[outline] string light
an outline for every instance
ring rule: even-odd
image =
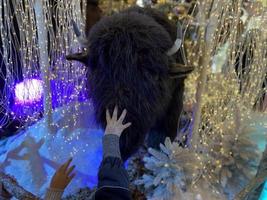
[[[259,94],[264,93],[262,86],[266,72],[266,39],[262,30],[246,30],[246,25],[239,33],[240,27],[241,1],[229,1],[219,1],[214,7],[221,8],[220,12],[212,12],[210,18],[197,22],[201,27],[198,40],[184,44],[191,45],[188,52],[188,63],[196,66],[196,71],[186,80],[186,104],[194,104],[200,101],[194,96],[197,92],[197,83],[206,84],[200,94],[201,98],[199,112],[201,112],[200,119],[196,132],[200,138],[197,143],[192,145],[196,149],[204,147],[205,153],[196,153],[199,165],[196,170],[201,170],[203,179],[220,183],[217,170],[225,167],[224,159],[230,159],[240,153],[234,149],[245,136],[242,131],[246,130],[243,124],[252,119],[251,112],[258,103]],[[44,22],[49,39],[42,43],[48,45],[49,65],[48,71],[51,75],[45,77],[53,84],[51,99],[56,99],[55,107],[65,106],[71,101],[76,103],[72,111],[63,110],[62,115],[73,116],[62,127],[66,130],[70,129],[72,124],[75,126],[79,117],[79,95],[85,87],[85,67],[67,62],[64,57],[68,53],[79,50],[78,43],[70,26],[71,20],[75,20],[83,30],[85,21],[78,0],[67,3],[63,0],[59,0],[56,7],[49,1],[44,1],[43,11],[46,13]],[[24,80],[39,76],[41,66],[37,64],[40,58],[38,50],[38,30],[32,1],[4,0],[0,7],[0,16],[5,16],[0,22],[0,29],[3,59],[7,75],[0,74],[5,80],[6,86],[4,95],[0,98],[0,104],[5,106],[6,119],[0,121],[0,128],[7,123],[8,113],[12,113],[12,108],[7,103],[11,97],[14,84],[19,77],[18,70],[22,69],[22,76]],[[222,46],[228,43],[229,47],[219,73],[213,73],[209,63]],[[37,108],[27,108],[26,113],[31,121],[39,120],[32,113],[43,111]],[[206,49],[207,33],[205,29],[207,26],[212,29],[209,39],[210,43]],[[10,4],[13,5],[19,31],[19,36],[17,32]],[[66,138],[65,142],[69,144],[74,140],[79,140],[79,134],[75,137]],[[205,17],[209,15],[208,6],[203,8]],[[211,19],[219,19],[219,25],[213,27],[214,23]],[[246,56],[246,68],[242,66],[243,56]],[[204,78],[199,80],[199,74],[204,69]],[[75,155],[79,150],[74,148],[70,154]],[[19,56],[14,51],[14,47],[19,50]],[[202,57],[209,61],[200,63]],[[236,71],[242,71],[239,78]],[[41,53],[46,53],[46,49],[42,49]],[[239,65],[236,70],[236,59]],[[261,18],[266,18],[263,12]],[[112,1],[105,1],[107,5]],[[122,1],[117,1],[123,6]],[[22,113],[14,113],[18,116]],[[201,6],[200,0],[197,5]],[[257,13],[261,13],[260,8]]]
[[[240,11],[241,5],[236,1],[220,1],[227,6],[222,6],[222,15],[215,15],[214,18],[220,17],[220,25],[216,28],[214,36],[212,40],[214,50],[208,49],[209,55],[212,58],[216,52],[220,50],[220,47],[226,43],[231,44],[227,54],[230,56],[224,57],[224,65],[227,69],[218,73],[214,74],[208,69],[208,76],[206,88],[202,93],[203,99],[201,112],[202,116],[197,134],[202,138],[196,141],[198,145],[193,144],[194,147],[204,148],[208,152],[205,156],[201,155],[196,158],[202,161],[202,179],[208,178],[210,182],[218,182],[220,185],[220,171],[214,169],[218,169],[231,168],[225,160],[233,158],[235,162],[238,162],[237,156],[246,153],[245,146],[242,147],[242,140],[246,140],[251,142],[251,144],[246,144],[248,149],[254,146],[250,140],[246,132],[252,119],[251,113],[254,109],[255,105],[259,105],[259,100],[258,96],[264,92],[262,85],[267,71],[266,66],[266,50],[263,45],[267,44],[262,30],[255,30],[247,31],[245,26],[243,31],[246,36],[241,35],[241,33],[231,33],[231,30],[238,30],[237,26],[238,12],[236,12],[236,8]],[[205,53],[195,46],[187,48],[191,50],[188,53],[189,63],[196,65],[196,71],[186,80],[186,104],[191,104],[196,102],[195,96],[196,92],[196,87],[199,75],[204,66],[200,67],[195,60],[199,60]],[[229,27],[226,36],[220,34],[225,28],[224,23],[228,23]],[[246,54],[245,60],[246,67],[242,66],[244,63],[244,54],[247,53],[247,49],[251,50],[251,54]],[[226,20],[231,15],[235,20],[230,23]],[[235,71],[241,71],[245,73],[238,77]],[[243,40],[239,41],[238,37],[243,37]],[[236,62],[241,64],[236,68]],[[198,40],[197,45],[202,44]],[[209,56],[204,58],[208,60]],[[194,50],[199,52],[198,54]],[[253,161],[257,162],[257,159]]]
[[[5,79],[5,86],[4,90],[6,95],[1,97],[0,102],[5,107],[6,113],[14,112],[14,116],[18,118],[22,117],[34,121],[39,120],[33,117],[37,113],[43,112],[43,105],[25,106],[19,106],[8,103],[15,92],[13,87],[18,80],[25,80],[40,77],[41,72],[41,68],[44,63],[37,64],[40,58],[38,47],[43,44],[48,45],[48,52],[45,48],[41,50],[42,55],[48,53],[49,57],[49,69],[44,71],[45,74],[52,74],[43,76],[52,84],[52,94],[48,95],[48,100],[52,99],[53,108],[64,106],[70,102],[81,100],[81,95],[83,100],[86,100],[85,82],[85,67],[77,63],[73,64],[65,60],[65,55],[79,50],[79,46],[72,29],[71,25],[71,20],[75,20],[83,30],[84,26],[85,16],[81,15],[81,9],[80,2],[75,2],[66,3],[62,0],[57,2],[57,5],[53,5],[51,1],[44,1],[43,12],[46,13],[44,17],[44,29],[48,36],[46,40],[38,42],[38,33],[37,24],[34,7],[34,1],[30,1],[4,0],[1,4],[0,36],[3,52],[2,52],[5,70],[8,73],[5,75],[0,72],[1,78]],[[73,111],[73,116],[75,124],[77,117],[77,105],[74,113]],[[9,120],[1,120],[0,125],[4,127]],[[44,91],[48,89],[46,82],[43,86]],[[85,6],[85,0],[81,3]],[[12,12],[11,6],[14,10],[14,15]],[[16,53],[14,49],[20,49]],[[18,26],[19,32],[17,30]]]

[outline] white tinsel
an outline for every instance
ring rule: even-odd
[[[183,199],[187,199],[185,193],[187,189],[187,184],[197,177],[196,173],[198,169],[197,158],[196,154],[192,151],[188,149],[180,147],[177,142],[171,143],[170,139],[166,138],[165,145],[160,145],[160,151],[149,149],[150,156],[144,158],[145,166],[149,173],[144,175],[140,179],[135,182],[138,185],[143,185],[146,191],[147,198],[152,200],[155,199],[160,200]]]

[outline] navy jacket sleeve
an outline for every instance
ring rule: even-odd
[[[102,161],[98,174],[98,188],[94,195],[93,199],[98,200],[131,200],[131,193],[129,189],[129,178],[127,172],[124,167],[123,163],[121,159],[116,157],[107,157]]]

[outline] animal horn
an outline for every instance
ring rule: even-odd
[[[169,56],[172,56],[177,53],[180,48],[181,48],[183,40],[182,42],[183,35],[182,28],[182,27],[180,23],[178,21],[177,26],[177,37],[172,48],[171,48],[165,53]]]
[[[166,53],[168,56],[171,56],[175,54],[180,48],[182,44],[182,40],[178,38],[177,38],[173,46],[171,46],[173,47],[169,49]]]
[[[84,52],[72,54],[66,56],[66,59],[70,61],[78,61],[84,64],[87,64],[88,56],[88,52],[84,51]]]

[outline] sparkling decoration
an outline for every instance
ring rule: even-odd
[[[267,52],[267,17],[267,0],[250,1],[236,0],[160,0],[156,1],[114,0],[103,0],[99,2],[105,13],[112,14],[137,3],[145,3],[166,13],[169,19],[183,27],[182,48],[185,52],[184,60],[186,64],[195,66],[195,71],[186,79],[185,106],[183,118],[184,122],[176,142],[171,143],[168,138],[159,150],[149,149],[149,155],[144,158],[145,165],[144,174],[135,182],[140,190],[144,191],[148,199],[167,200],[175,199],[220,200],[238,199],[239,192],[246,196],[253,192],[244,190],[256,186],[248,184],[259,180],[258,173],[262,170],[259,163],[267,141],[266,120],[267,100],[266,96]],[[1,142],[0,166],[21,181],[24,187],[33,193],[43,195],[48,182],[45,178],[51,176],[56,167],[70,156],[76,158],[77,165],[85,162],[92,168],[79,166],[79,177],[67,193],[69,195],[74,193],[73,189],[78,185],[84,187],[85,180],[90,180],[93,185],[96,175],[86,173],[96,170],[94,161],[100,162],[101,133],[93,123],[93,109],[91,104],[82,105],[81,102],[87,100],[86,81],[86,67],[76,63],[67,62],[65,56],[73,52],[77,52],[83,48],[76,37],[72,26],[74,20],[79,30],[84,30],[86,0],[76,1],[24,0],[2,0],[0,4],[0,77],[3,84],[0,95],[0,130],[15,119],[25,122],[25,126],[36,123],[17,136]],[[256,140],[255,129],[259,130],[260,139]],[[266,173],[260,173],[262,183],[266,178]],[[16,168],[24,161],[25,169]],[[29,182],[24,173],[31,177]],[[92,190],[85,190],[86,196]],[[262,192],[261,199],[266,198]],[[92,163],[88,163],[89,157]]]
[[[29,192],[28,192],[25,190],[20,186],[19,185],[14,177],[9,176],[3,173],[0,173],[0,181],[4,186],[4,187],[11,195],[17,199],[37,200],[40,199],[38,198]]]
[[[29,123],[34,122],[39,119],[39,112],[51,119],[52,109],[63,106],[71,102],[80,102],[81,93],[85,94],[85,74],[86,69],[78,63],[67,62],[65,56],[71,52],[76,51],[80,48],[78,42],[71,25],[72,19],[76,22],[81,30],[83,30],[85,18],[85,5],[86,1],[74,1],[66,3],[66,0],[56,1],[40,0],[34,1],[28,0],[24,1],[10,0],[5,0],[0,3],[0,46],[0,64],[1,68],[0,72],[1,80],[4,80],[5,84],[0,96],[1,112],[7,113],[7,119],[0,121],[0,126],[8,125],[13,119],[19,120],[21,116],[26,117]],[[42,89],[42,102],[32,107],[25,106],[25,107],[15,105],[20,98],[28,102],[34,96],[39,99],[39,92],[35,93],[38,86],[34,86],[34,90],[28,80],[32,80],[35,77],[39,77],[43,80]],[[23,82],[30,87],[16,90],[15,96],[13,97],[14,85],[19,82]],[[77,118],[77,113],[73,112],[73,118]],[[15,115],[9,118],[12,111]],[[20,95],[24,95],[23,99]]]
[[[248,22],[241,24],[242,10],[243,6],[242,1],[198,1],[192,14],[193,20],[189,18],[183,18],[183,22],[196,26],[197,37],[193,40],[185,41],[188,51],[188,63],[196,66],[196,70],[186,81],[185,110],[189,125],[182,128],[183,134],[179,139],[187,144],[191,151],[196,153],[200,165],[198,173],[199,178],[195,181],[186,185],[187,190],[193,187],[193,196],[189,198],[186,193],[172,194],[172,197],[162,185],[173,184],[167,179],[162,181],[160,190],[158,185],[153,185],[153,181],[159,176],[163,177],[164,173],[158,170],[157,165],[153,165],[156,155],[152,154],[150,159],[144,158],[148,171],[141,180],[149,199],[157,199],[153,197],[155,190],[162,199],[234,199],[235,195],[255,176],[261,155],[259,147],[253,139],[254,132],[251,128],[255,122],[253,118],[259,112],[265,111],[264,96],[266,88],[262,85],[266,84],[267,62],[266,46],[267,42],[265,32],[266,26]],[[249,5],[250,16],[257,15],[258,19],[266,20],[266,11],[262,10],[258,1]],[[163,171],[169,165],[169,161],[161,159],[159,165]],[[184,191],[179,183],[173,191]],[[246,20],[255,20],[252,16]],[[182,172],[181,178],[186,175]],[[209,193],[215,195],[209,197]],[[171,169],[175,172],[175,168]]]
[[[16,178],[19,185],[36,196],[43,197],[55,171],[59,166],[71,157],[73,158],[73,164],[76,165],[76,176],[64,193],[65,197],[75,193],[81,188],[88,187],[93,188],[97,182],[97,173],[102,157],[102,142],[103,130],[98,129],[94,119],[94,110],[90,102],[78,103],[80,104],[73,103],[65,107],[55,109],[52,116],[54,126],[52,128],[53,132],[51,134],[46,126],[47,120],[43,118],[16,136],[8,138],[4,140],[0,140],[0,167],[3,173],[10,175]],[[72,112],[77,112],[80,117],[75,122],[72,116]]]
[[[188,182],[191,182],[197,178],[198,170],[198,165],[199,161],[196,154],[188,149],[182,147],[177,143],[171,143],[170,139],[167,138],[164,145],[160,146],[161,151],[157,151],[153,149],[148,149],[151,156],[147,156],[144,158],[145,166],[148,172],[135,182],[138,185],[144,185],[148,199],[157,199],[161,200],[174,199],[185,199],[185,191],[187,188]]]
[[[43,82],[37,79],[27,79],[22,82],[17,84],[15,87],[16,103],[25,104],[34,103],[32,102],[40,101],[42,97],[43,93]]]

